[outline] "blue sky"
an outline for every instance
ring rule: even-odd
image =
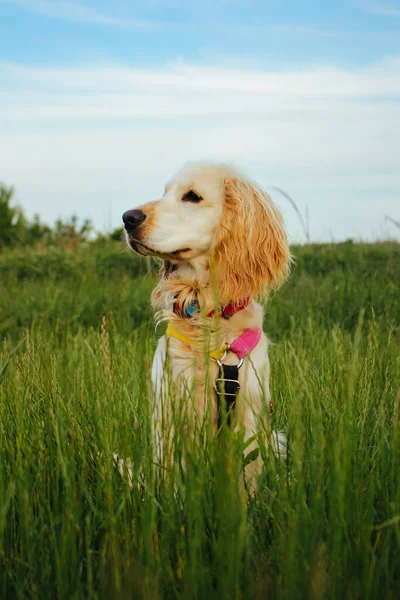
[[[47,221],[74,213],[93,219],[99,230],[118,225],[123,210],[158,196],[166,179],[187,160],[208,158],[236,163],[267,188],[283,212],[292,241],[302,240],[301,228],[291,206],[272,189],[277,185],[291,194],[303,213],[308,210],[312,238],[319,240],[339,240],[349,237],[372,239],[399,235],[385,220],[385,214],[400,219],[400,2],[353,0],[345,2],[233,0],[196,2],[176,0],[112,1],[0,0],[0,180],[16,186],[18,200],[30,216],[37,211]]]

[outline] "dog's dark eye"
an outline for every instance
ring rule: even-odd
[[[202,199],[202,197],[192,190],[190,190],[182,196],[182,201],[195,203],[199,203]]]

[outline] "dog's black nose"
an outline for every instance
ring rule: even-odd
[[[129,210],[122,215],[122,219],[124,223],[125,228],[128,233],[135,229],[136,227],[146,219],[146,215],[140,210]]]

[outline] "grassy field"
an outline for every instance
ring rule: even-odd
[[[122,251],[119,246],[93,245],[73,250],[14,250],[0,256],[0,598],[182,598],[285,598],[289,599],[316,598],[400,598],[400,246],[395,244],[365,245],[349,244],[292,249],[297,260],[288,283],[266,304],[265,329],[271,337],[272,392],[275,405],[272,427],[286,429],[289,442],[288,465],[278,463],[269,448],[262,448],[265,466],[257,494],[243,503],[240,491],[243,446],[240,437],[228,431],[224,440],[211,439],[188,448],[178,427],[174,471],[157,475],[152,464],[149,398],[149,377],[152,354],[162,327],[155,333],[148,299],[155,282],[144,261]],[[133,460],[133,486],[115,469],[111,455],[114,451]],[[180,467],[182,453],[186,458],[186,471]]]

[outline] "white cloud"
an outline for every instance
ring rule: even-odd
[[[28,67],[0,63],[0,71],[3,82],[22,82],[26,88],[31,89],[54,91],[58,93],[63,91],[74,92],[78,91],[102,93],[118,91],[123,93],[150,90],[151,94],[159,89],[167,92],[176,91],[232,92],[246,94],[289,94],[301,98],[325,98],[382,97],[400,93],[400,56],[365,67],[356,69],[344,69],[328,65],[305,67],[298,66],[290,70],[268,70],[241,68],[198,67],[181,63],[170,64],[160,68],[129,68],[115,65],[74,68]]]
[[[68,215],[74,212],[91,217],[101,228],[112,206],[113,225],[117,225],[123,210],[157,196],[172,172],[188,159],[207,158],[236,162],[266,187],[276,185],[287,190],[303,210],[308,204],[313,236],[320,239],[378,235],[385,213],[397,218],[400,195],[400,58],[396,57],[368,67],[349,70],[320,65],[291,71],[199,67],[182,64],[168,65],[163,69],[134,69],[111,65],[80,68],[32,68],[2,64],[0,74],[4,91],[0,96],[0,178],[16,185],[20,201],[31,213],[37,211],[50,220],[61,214]],[[282,199],[278,198],[293,236],[299,233],[296,217]]]

